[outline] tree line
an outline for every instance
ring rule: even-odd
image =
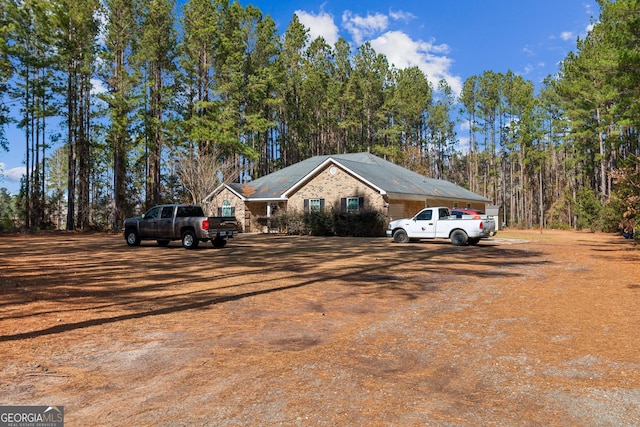
[[[488,198],[501,207],[502,222],[516,227],[635,228],[640,208],[639,114],[638,107],[640,52],[636,42],[640,32],[640,13],[637,0],[600,1],[601,17],[536,94],[534,83],[514,73],[489,71],[467,78],[458,97],[444,79],[434,87],[419,67],[395,68],[367,42],[354,49],[344,38],[330,46],[323,38],[312,39],[295,14],[283,34],[279,34],[272,18],[253,6],[220,0],[190,0],[179,6],[172,0],[0,0],[0,149],[8,149],[4,127],[13,121],[24,133],[26,173],[13,212],[27,228],[64,225],[66,229],[119,228],[124,218],[145,207],[165,201],[198,202],[222,182],[245,182],[316,155],[368,151],[427,176],[450,180]],[[454,128],[458,119],[467,123],[469,146],[462,148]],[[3,192],[1,219],[6,219],[9,204]]]

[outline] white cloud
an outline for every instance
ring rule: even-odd
[[[0,164],[1,175],[5,177],[8,181],[15,182],[19,183],[22,177],[22,176],[26,174],[26,169],[24,166],[12,168],[4,171],[5,166],[4,164]]]
[[[566,41],[570,41],[574,39],[575,37],[574,33],[570,31],[563,31],[560,36],[562,40]]]
[[[391,10],[389,11],[389,15],[392,19],[397,20],[399,20],[407,22],[417,17],[413,14],[409,12],[405,12],[400,10],[396,11]]]
[[[107,92],[108,90],[102,81],[98,79],[91,79],[90,81],[92,86],[91,90],[91,94],[94,95],[102,94]]]
[[[454,76],[450,71],[453,61],[447,55],[449,51],[449,46],[445,44],[436,44],[432,41],[427,42],[419,40],[414,40],[402,31],[389,30],[390,22],[401,20],[406,21],[416,18],[413,14],[401,11],[390,11],[389,16],[379,13],[369,13],[364,17],[347,10],[342,13],[342,25],[350,34],[354,45],[359,46],[368,40],[376,52],[385,55],[390,63],[400,69],[417,66],[424,72],[434,88],[437,88],[438,82],[443,79],[447,81],[455,95],[459,95],[462,88],[462,79],[458,76]],[[339,31],[331,14],[324,12],[316,14],[297,9],[296,14],[303,25],[308,28],[311,41],[321,35],[332,46],[339,38]]]
[[[371,44],[375,51],[386,56],[390,64],[393,64],[396,68],[403,69],[413,66],[417,66],[424,72],[434,88],[437,88],[438,82],[443,79],[448,83],[455,95],[459,95],[462,88],[462,81],[460,77],[451,74],[450,69],[453,62],[450,58],[441,54],[447,53],[450,50],[446,44],[436,45],[431,42],[417,41],[413,40],[406,33],[399,31],[389,31],[373,40],[371,40]]]
[[[463,152],[469,152],[470,145],[470,138],[467,133],[466,135],[457,135],[457,148],[461,150]]]
[[[298,17],[301,24],[305,26],[309,31],[310,41],[312,41],[319,37],[323,37],[328,44],[333,46],[339,40],[339,32],[338,28],[334,22],[333,16],[325,12],[322,12],[315,14],[300,10],[295,11],[295,13]]]
[[[524,68],[524,69],[521,74],[521,75],[525,76],[529,74],[533,71],[534,71],[534,67],[530,64],[527,64]]]
[[[388,27],[388,17],[383,14],[377,13],[373,15],[369,14],[365,17],[359,15],[355,15],[350,11],[345,11],[342,16],[342,21],[343,25],[351,35],[354,41],[358,45],[362,45],[365,39],[373,36],[377,33],[386,30]]]
[[[593,16],[593,11],[591,5],[592,4],[586,3],[584,5],[585,9],[585,13],[590,16]]]

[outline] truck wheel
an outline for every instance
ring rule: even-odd
[[[408,243],[410,239],[408,237],[407,232],[403,229],[397,229],[393,234],[393,238],[394,242],[399,243]]]
[[[128,246],[139,246],[140,244],[140,238],[138,234],[134,229],[126,230],[125,239]]]
[[[160,239],[156,241],[159,246],[165,247],[169,245],[170,241],[171,240],[165,239]]]
[[[222,248],[226,245],[227,241],[226,239],[222,238],[215,238],[211,240],[211,243],[214,248]]]
[[[196,237],[195,233],[191,230],[188,230],[182,233],[182,244],[185,249],[194,249],[198,247],[199,241]]]
[[[461,230],[455,230],[451,235],[450,239],[453,244],[457,246],[463,246],[467,244],[468,238],[467,234],[463,231]]]

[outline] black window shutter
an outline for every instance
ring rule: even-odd
[[[324,211],[325,201],[324,199],[320,199],[320,211]]]
[[[217,216],[222,216],[222,207],[218,207],[217,210]]]
[[[364,197],[359,197],[358,203],[359,209],[363,209],[364,207]]]
[[[342,212],[346,212],[347,210],[347,198],[341,198],[341,210]]]
[[[304,199],[304,211],[305,213],[309,212],[309,199]]]

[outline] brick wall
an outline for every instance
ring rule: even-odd
[[[380,193],[341,169],[340,167],[329,164],[326,168],[320,171],[293,194],[289,195],[288,207],[287,208],[289,212],[302,212],[304,209],[304,199],[325,199],[325,209],[333,208],[339,211],[340,207],[341,198],[350,197],[364,197],[365,207],[370,208],[384,212],[384,201],[383,197]]]

